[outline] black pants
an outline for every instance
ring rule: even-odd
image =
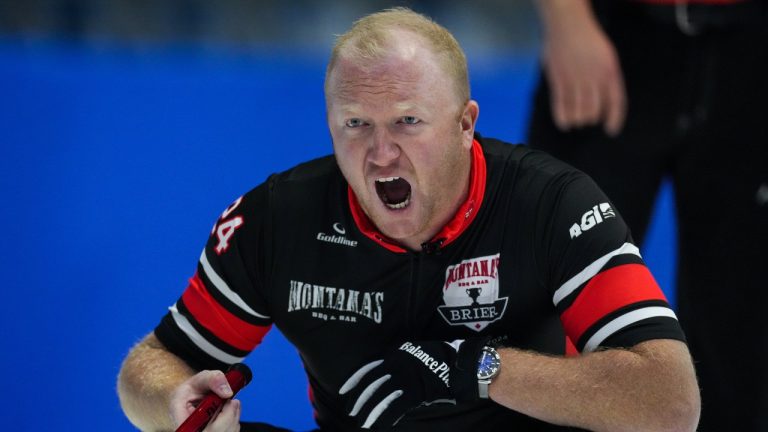
[[[764,6],[755,7],[747,14],[733,13],[733,23],[722,19],[699,28],[696,35],[685,35],[676,23],[674,6],[646,6],[632,2],[611,0],[594,3],[600,20],[618,50],[627,88],[629,113],[623,132],[616,138],[607,137],[598,126],[563,133],[558,130],[551,119],[547,81],[542,77],[535,96],[528,143],[562,159],[591,175],[610,197],[630,227],[636,241],[643,241],[657,190],[663,177],[669,177],[674,184],[679,238],[678,314],[687,336],[702,388],[702,412],[700,431],[768,431],[768,321],[762,317],[768,300],[768,23]]]

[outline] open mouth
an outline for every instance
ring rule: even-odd
[[[411,196],[411,186],[408,181],[399,177],[376,178],[375,185],[377,193],[382,202],[389,208],[394,210],[403,209],[409,205]]]

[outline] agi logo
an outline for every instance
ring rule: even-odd
[[[616,217],[615,211],[614,211],[609,203],[602,203],[595,206],[584,214],[581,219],[581,223],[575,223],[570,227],[569,231],[571,239],[578,237],[585,231],[589,230],[596,225],[601,223],[606,219]]]

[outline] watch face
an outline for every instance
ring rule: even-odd
[[[497,352],[491,348],[484,348],[481,353],[481,356],[478,363],[478,371],[477,373],[478,379],[488,379],[494,377],[498,373],[500,366],[500,358]]]

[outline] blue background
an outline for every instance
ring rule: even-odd
[[[0,40],[0,225],[3,229],[0,268],[3,283],[0,322],[5,334],[0,366],[5,389],[1,394],[3,428],[16,431],[71,430],[134,431],[120,410],[114,385],[120,364],[129,347],[150,331],[186,286],[214,220],[233,199],[265,179],[269,173],[286,169],[295,163],[331,152],[330,137],[326,129],[322,85],[326,57],[310,53],[280,51],[266,47],[247,53],[223,49],[194,50],[179,46],[137,50],[113,46]],[[247,362],[255,373],[254,382],[240,394],[244,404],[243,419],[273,422],[299,431],[313,428],[305,378],[294,349],[274,329]],[[531,89],[535,82],[536,60],[533,54],[502,52],[470,59],[473,95],[481,107],[478,131],[513,142],[523,141]],[[644,255],[662,286],[671,298],[674,275],[674,232],[671,189],[663,187]]]

